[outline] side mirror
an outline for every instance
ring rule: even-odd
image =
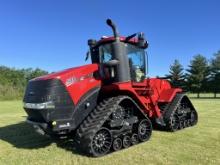
[[[140,32],[138,36],[138,46],[145,49],[148,48],[148,43],[145,39],[144,34],[143,32]]]
[[[89,51],[87,51],[85,60],[86,62],[91,55],[91,52]]]
[[[119,61],[114,59],[115,60],[111,60],[102,64],[104,64],[104,66],[111,67],[115,66],[119,64]]]

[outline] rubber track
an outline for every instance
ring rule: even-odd
[[[78,129],[76,133],[76,140],[79,146],[77,147],[83,152],[91,156],[95,156],[91,150],[91,143],[97,131],[102,127],[105,122],[109,117],[116,109],[118,104],[124,99],[129,98],[126,96],[119,96],[110,98],[104,100],[100,103],[98,105],[89,115],[83,122]]]
[[[170,131],[174,131],[171,127],[171,118],[175,112],[179,105],[182,99],[185,95],[186,94],[177,94],[173,101],[172,102],[169,106],[167,110],[164,115],[164,119],[166,124],[166,129]]]

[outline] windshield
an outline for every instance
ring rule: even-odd
[[[129,63],[128,73],[130,69],[131,80],[136,82],[140,82],[144,80],[146,71],[145,62],[145,52],[143,48],[138,48],[137,46],[125,43],[124,45],[125,51],[125,55],[126,53]],[[99,48],[99,62],[102,63],[106,63],[109,61],[113,60],[112,45],[113,44],[110,43],[102,45]],[[120,62],[121,64],[123,63],[121,62]],[[114,73],[113,75],[115,75]]]
[[[133,45],[127,44],[127,53],[129,61],[131,76],[132,80],[137,82],[141,82],[145,77],[146,72],[145,61],[145,53],[144,49],[138,48],[137,47]]]

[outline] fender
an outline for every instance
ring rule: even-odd
[[[100,87],[101,86],[96,86],[88,91],[87,93],[83,95],[77,104],[75,108],[71,118],[73,125],[71,129],[74,129],[78,127],[79,125],[89,114],[96,106],[98,102]]]
[[[162,91],[159,97],[158,102],[171,102],[173,100],[177,93],[183,92],[182,91],[182,89],[178,88],[173,88],[169,89],[166,89]]]

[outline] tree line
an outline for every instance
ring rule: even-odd
[[[33,69],[34,68],[23,69],[19,69],[11,68],[4,66],[0,66],[0,100],[1,100],[19,99],[23,97],[24,91],[27,84],[29,80],[42,75],[48,74],[48,72],[40,69],[39,68]]]
[[[220,49],[218,52],[214,53],[213,57],[210,59],[208,59],[204,56],[200,54],[194,56],[192,60],[190,62],[187,69],[184,69],[180,62],[176,59],[172,65],[170,65],[170,67],[169,74],[166,75],[167,77],[170,81],[173,86],[178,87],[182,87],[185,91],[189,91],[195,93],[197,93],[197,97],[200,97],[200,93],[205,92],[209,92],[214,93],[214,97],[216,97],[216,94],[220,92]]]

